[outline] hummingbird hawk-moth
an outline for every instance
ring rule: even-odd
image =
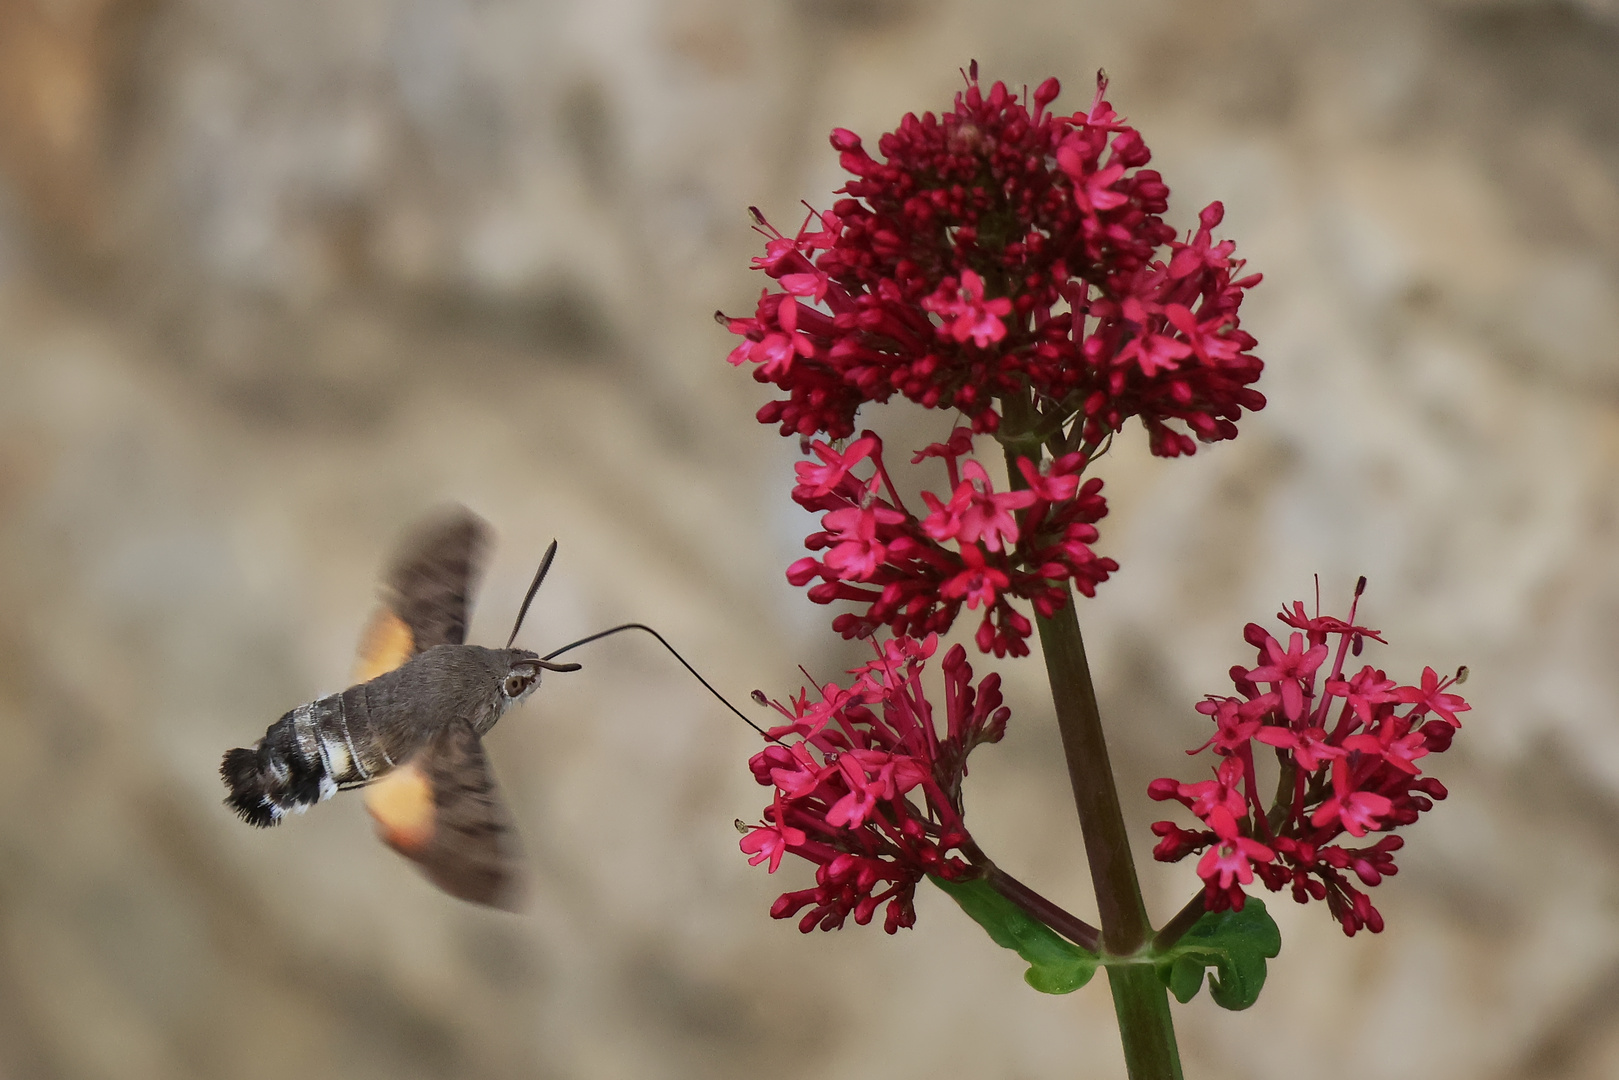
[[[341,791],[364,786],[366,806],[384,843],[419,865],[433,883],[462,900],[511,909],[517,900],[516,845],[512,820],[497,791],[480,741],[507,710],[534,692],[543,670],[577,670],[577,664],[557,664],[510,645],[557,549],[552,542],[524,601],[505,649],[464,644],[470,603],[489,542],[488,526],[468,510],[458,507],[418,524],[408,535],[384,574],[382,603],[362,635],[355,686],[292,709],[270,726],[256,746],[226,752],[219,770],[230,793],[225,801],[249,824],[266,828]]]

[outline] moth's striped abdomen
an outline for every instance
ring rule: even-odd
[[[230,792],[227,801],[248,823],[262,827],[273,825],[287,812],[300,812],[345,787],[364,783],[392,767],[392,762],[374,738],[367,719],[363,685],[293,708],[270,727],[255,748],[240,748],[226,752],[220,772]]]

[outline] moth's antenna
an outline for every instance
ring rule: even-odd
[[[557,540],[553,540],[544,555],[520,608],[510,636],[505,647],[510,649],[521,626],[535,594],[543,581],[556,554],[558,546]]]
[[[766,732],[733,705],[721,694],[656,631],[645,624],[629,623],[608,629],[575,641],[550,652],[540,659],[543,663],[574,649],[626,630],[642,630],[654,637],[663,646],[718,700],[750,727],[762,736],[769,738]]]

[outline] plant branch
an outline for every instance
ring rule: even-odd
[[[1024,913],[1066,938],[1093,953],[1101,952],[1101,931],[1068,912],[992,864],[987,869],[986,879],[997,892],[1020,908]]]
[[[1200,891],[1157,933],[1152,942],[1152,949],[1156,952],[1161,952],[1173,946],[1202,916],[1206,910],[1203,890]]]

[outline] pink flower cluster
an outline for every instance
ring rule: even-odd
[[[1404,840],[1391,834],[1359,848],[1344,843],[1412,823],[1447,792],[1437,779],[1421,775],[1418,759],[1448,749],[1467,702],[1448,691],[1460,677],[1445,680],[1425,667],[1419,686],[1401,685],[1370,665],[1345,676],[1346,655],[1359,655],[1365,639],[1383,641],[1376,631],[1355,625],[1353,604],[1347,622],[1331,616],[1308,617],[1301,602],[1277,616],[1294,630],[1285,647],[1256,623],[1245,627],[1245,639],[1258,650],[1258,666],[1230,670],[1239,697],[1209,697],[1197,707],[1217,725],[1208,744],[1221,759],[1213,780],[1187,784],[1163,777],[1148,786],[1152,799],[1180,801],[1205,827],[1191,832],[1166,821],[1154,823],[1156,859],[1172,862],[1202,850],[1199,866],[1206,910],[1242,909],[1246,886],[1257,876],[1273,892],[1290,884],[1294,900],[1324,899],[1347,934],[1383,929],[1383,919],[1366,894],[1350,883],[1349,872],[1368,888],[1397,872],[1393,856]],[[1254,756],[1254,742],[1274,748],[1280,766],[1275,796],[1267,812],[1261,797]]]
[[[999,430],[998,397],[1035,391],[1037,406],[1073,435],[1070,448],[1091,452],[1131,416],[1141,417],[1156,455],[1191,454],[1195,443],[1233,438],[1242,411],[1263,408],[1265,398],[1251,387],[1263,369],[1252,337],[1240,329],[1238,308],[1259,275],[1241,277],[1232,242],[1212,239],[1224,211],[1218,202],[1201,211],[1197,232],[1184,241],[1162,220],[1169,194],[1141,137],[1103,99],[1104,81],[1090,110],[1063,117],[1045,111],[1061,88],[1050,78],[1033,93],[1033,111],[999,81],[984,95],[974,66],[952,112],[911,116],[879,140],[879,162],[849,130],[835,130],[831,140],[851,178],[830,210],[811,216],[795,236],[784,236],[759,219],[769,238],[764,256],[753,261],[777,286],[763,291],[753,317],[723,320],[744,339],[728,358],[787,394],[758,411],[761,422],[779,424],[783,434],[851,436],[859,406],[901,395],[930,408],[960,410],[978,433]]]
[[[773,742],[749,761],[758,783],[776,789],[759,825],[750,828],[739,844],[754,866],[766,862],[772,874],[789,852],[817,865],[815,887],[782,894],[770,909],[774,918],[789,918],[807,908],[798,925],[802,931],[838,929],[852,913],[857,924],[866,925],[885,901],[884,929],[890,933],[915,924],[914,888],[925,874],[957,881],[975,872],[963,853],[977,854],[962,819],[962,785],[968,755],[977,745],[1000,740],[1009,715],[993,672],[975,685],[962,646],[951,647],[943,660],[945,725],[941,734],[921,684],[922,671],[938,645],[936,635],[923,640],[896,637],[879,649],[877,659],[856,670],[850,687],[827,683],[813,702],[805,689],[787,705],[772,703],[788,721],[766,733]]]
[[[808,592],[814,602],[852,601],[866,606],[863,612],[839,614],[832,626],[846,637],[865,636],[885,625],[895,634],[918,637],[948,629],[963,606],[984,612],[975,640],[980,649],[998,656],[1027,654],[1032,623],[1009,602],[1014,596],[1030,600],[1038,614],[1051,615],[1067,601],[1067,581],[1088,597],[1118,564],[1095,555],[1090,546],[1098,537],[1094,524],[1107,513],[1099,478],[1081,482],[1082,456],[1068,454],[1039,469],[1026,458],[1017,459],[1024,489],[998,493],[981,464],[964,458],[972,449],[972,431],[957,427],[947,442],[932,444],[912,458],[913,465],[933,456],[944,459],[951,488],[947,499],[922,491],[928,513],[920,518],[904,506],[883,463],[881,439],[868,431],[841,451],[819,440],[810,447],[818,461],[799,462],[793,499],[809,511],[823,512],[822,530],[807,537],[805,546],[822,557],[805,557],[788,568],[788,580],[799,587],[821,578]],[[869,460],[873,473],[862,480],[853,471]]]

